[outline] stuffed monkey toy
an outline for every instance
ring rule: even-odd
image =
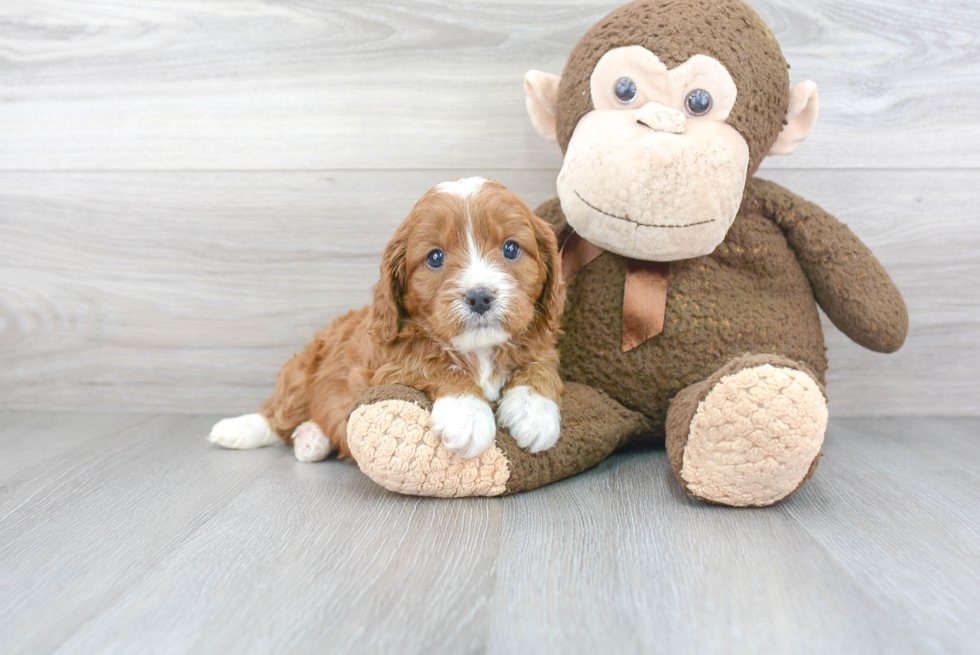
[[[700,500],[734,506],[767,506],[797,491],[814,472],[827,425],[826,357],[817,304],[850,339],[876,352],[895,352],[905,340],[909,320],[903,299],[881,264],[848,228],[822,209],[775,184],[753,177],[765,156],[791,154],[816,125],[817,87],[811,81],[790,87],[787,64],[771,31],[743,0],[637,0],[614,11],[591,28],[574,48],[561,78],[532,70],[525,78],[527,108],[535,128],[565,153],[555,198],[535,210],[558,234],[568,292],[561,349],[561,374],[568,387],[562,401],[562,434],[555,448],[535,455],[519,448],[504,430],[498,433],[495,446],[476,459],[457,459],[428,431],[430,402],[416,390],[394,386],[372,388],[347,425],[351,451],[364,472],[384,486],[400,493],[437,496],[501,495],[531,489],[584,471],[626,444],[666,444],[668,458],[681,488]]]

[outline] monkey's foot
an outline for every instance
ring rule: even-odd
[[[737,358],[706,380],[685,389],[672,401],[667,418],[667,450],[675,473],[686,491],[693,496],[710,502],[734,506],[767,506],[786,498],[800,488],[812,474],[816,467],[827,424],[826,400],[821,386],[800,364],[776,356],[758,355]]]
[[[503,494],[510,474],[507,459],[495,444],[476,457],[461,458],[445,447],[431,429],[431,404],[425,396],[413,389],[399,387],[402,398],[387,398],[360,405],[351,415],[348,424],[348,444],[352,455],[363,472],[386,489],[402,494],[444,497],[495,496]]]

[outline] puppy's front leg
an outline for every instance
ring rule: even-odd
[[[533,453],[550,449],[555,445],[560,435],[561,423],[559,401],[564,388],[557,371],[557,365],[534,362],[515,371],[510,378],[498,407],[496,416],[499,424],[507,428],[517,444]]]
[[[469,458],[477,456],[490,448],[494,441],[496,433],[496,425],[491,407],[483,398],[478,388],[472,383],[458,386],[445,386],[437,389],[431,414],[433,431],[439,436],[446,448],[457,452],[460,458]]]

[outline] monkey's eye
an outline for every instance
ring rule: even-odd
[[[503,257],[509,260],[516,260],[522,253],[520,246],[513,241],[507,240],[502,247],[502,253]]]
[[[445,255],[443,251],[437,248],[430,252],[427,256],[425,261],[428,266],[433,269],[437,269],[443,266],[445,259]]]
[[[710,93],[702,89],[697,89],[688,93],[685,100],[685,107],[689,114],[693,116],[702,116],[706,114],[711,110],[713,103]]]
[[[614,89],[616,96],[620,102],[627,104],[631,103],[635,98],[637,94],[637,90],[636,83],[631,79],[627,77],[623,77],[616,81]]]

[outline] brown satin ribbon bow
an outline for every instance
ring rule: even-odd
[[[623,314],[622,351],[627,352],[662,332],[665,318],[669,262],[651,262],[627,259],[628,270],[624,289]],[[563,277],[567,281],[605,251],[573,232],[566,240],[561,251]]]

